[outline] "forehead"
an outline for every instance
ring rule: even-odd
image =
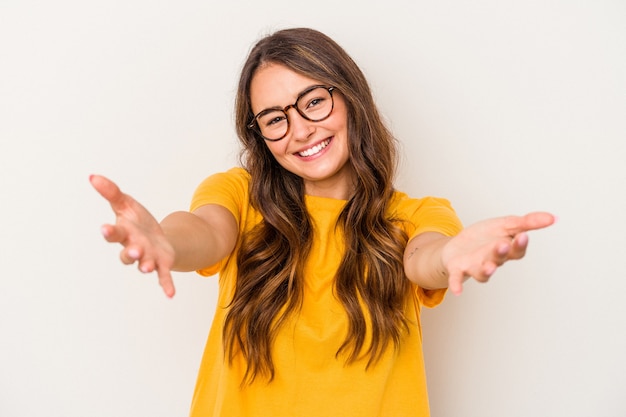
[[[252,110],[255,114],[264,109],[272,107],[284,107],[295,102],[300,93],[312,85],[321,84],[320,81],[303,75],[288,68],[280,64],[268,63],[258,68],[251,81],[250,88],[250,98]]]

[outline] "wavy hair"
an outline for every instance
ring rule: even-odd
[[[335,86],[347,105],[349,161],[355,175],[355,190],[339,216],[337,227],[342,230],[345,242],[345,253],[336,274],[334,292],[344,307],[349,321],[348,333],[337,352],[348,364],[367,357],[366,368],[376,363],[391,342],[397,348],[403,333],[409,331],[403,311],[409,286],[403,267],[403,253],[408,237],[389,214],[388,207],[394,191],[393,182],[397,161],[396,141],[382,121],[363,73],[346,52],[328,36],[312,29],[296,28],[278,31],[262,39],[252,48],[241,72],[235,103],[237,134],[243,145],[240,160],[251,176],[250,196],[252,204],[264,218],[253,230],[243,236],[237,256],[238,272],[235,292],[224,323],[223,334],[225,354],[230,364],[238,353],[245,357],[247,368],[243,383],[250,383],[261,374],[272,381],[275,371],[272,356],[272,343],[278,330],[285,319],[300,308],[303,297],[303,269],[312,244],[313,228],[305,205],[303,180],[277,163],[260,135],[247,127],[253,116],[250,99],[250,84],[257,70],[265,64],[276,63],[325,84]]]

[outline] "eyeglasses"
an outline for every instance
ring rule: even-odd
[[[306,120],[314,122],[319,122],[324,120],[329,117],[334,107],[333,92],[336,88],[322,85],[314,85],[309,88],[299,95],[294,103],[283,108],[275,107],[266,109],[256,114],[247,126],[250,129],[255,129],[265,140],[272,141],[277,141],[282,139],[287,135],[289,128],[289,120],[287,112],[290,108],[295,108],[300,115]]]

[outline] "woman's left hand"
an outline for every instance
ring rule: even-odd
[[[528,231],[544,228],[553,224],[556,219],[552,214],[544,212],[536,212],[521,216],[510,216],[482,221],[472,225],[463,230],[459,234],[448,241],[442,249],[441,258],[444,266],[448,272],[448,287],[454,294],[459,295],[462,291],[463,283],[471,277],[480,282],[487,282],[499,266],[510,260],[521,259],[525,254],[528,243]]]

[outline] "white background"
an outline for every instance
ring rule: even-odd
[[[99,234],[100,224],[114,220],[108,206],[88,185],[90,173],[107,174],[161,218],[172,210],[186,209],[195,186],[207,175],[236,165],[238,148],[233,126],[233,98],[239,70],[251,45],[262,35],[283,27],[310,26],[328,33],[349,52],[366,73],[384,115],[404,148],[397,186],[414,196],[439,195],[451,200],[465,224],[493,216],[549,209],[561,218],[555,227],[532,233],[527,259],[504,266],[487,286],[469,282],[462,297],[449,296],[441,307],[424,313],[424,338],[433,417],[626,416],[626,280],[624,264],[626,257],[626,3],[619,0],[507,0],[319,1],[306,3],[269,0],[246,3],[160,0],[52,1],[0,0],[0,415],[8,417],[52,416],[69,417],[186,416],[200,358],[215,306],[216,279],[177,273],[177,297],[167,300],[153,278],[119,263],[117,246],[106,244]]]

